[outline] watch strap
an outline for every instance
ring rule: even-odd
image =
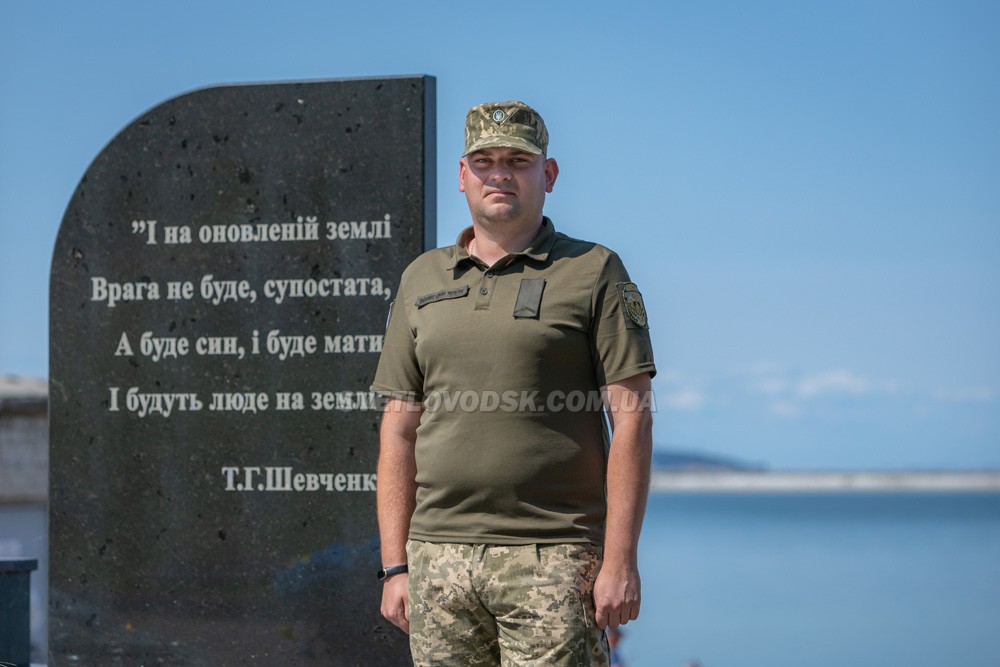
[[[393,575],[403,573],[408,571],[408,567],[407,564],[401,564],[380,569],[377,573],[377,578],[381,581]]]

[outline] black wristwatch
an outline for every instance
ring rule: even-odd
[[[407,564],[402,564],[383,568],[377,571],[377,580],[382,581],[391,576],[397,574],[407,572],[408,568]]]

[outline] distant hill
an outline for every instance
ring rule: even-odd
[[[665,472],[678,471],[692,471],[761,470],[765,467],[757,464],[751,464],[727,457],[704,453],[661,448],[661,449],[654,448],[652,459],[652,470]]]

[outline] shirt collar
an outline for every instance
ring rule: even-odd
[[[543,261],[547,259],[556,238],[554,225],[549,218],[544,217],[538,233],[526,249],[517,253],[512,253],[512,257],[523,256],[536,260]],[[452,250],[452,258],[446,268],[450,270],[455,269],[460,262],[472,259],[467,250],[468,244],[475,235],[473,226],[469,226],[460,233]]]

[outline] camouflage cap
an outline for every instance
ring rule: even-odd
[[[542,117],[533,109],[519,100],[481,104],[470,109],[466,116],[464,157],[475,151],[495,147],[506,147],[519,149],[532,154],[546,154],[548,139],[548,133]]]

